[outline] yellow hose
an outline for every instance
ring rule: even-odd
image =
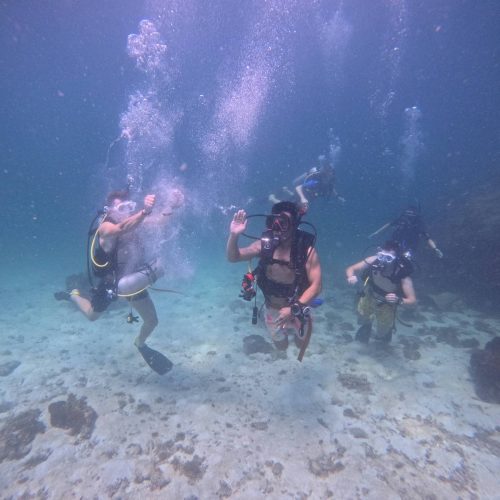
[[[100,264],[95,260],[94,253],[95,244],[99,229],[100,226],[104,221],[107,215],[108,214],[105,214],[94,234],[91,244],[90,252],[90,256],[93,264],[97,267],[100,268],[104,268],[108,266],[109,262],[108,260],[105,264]]]
[[[152,285],[147,285],[147,286],[140,290],[132,293],[130,294],[117,294],[118,297],[122,297],[124,298],[131,297],[137,295],[141,293],[150,287]]]

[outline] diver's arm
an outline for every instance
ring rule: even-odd
[[[372,256],[346,268],[345,272],[348,283],[353,285],[357,283],[358,279],[356,274],[359,274],[366,269],[376,260],[376,256]]]
[[[144,208],[136,214],[132,215],[119,223],[112,223],[106,220],[100,225],[98,230],[100,237],[105,239],[109,237],[113,237],[130,231],[134,229],[143,222],[146,217],[151,213],[156,201],[156,196],[152,194],[147,194],[144,199]]]
[[[386,229],[391,225],[390,221],[389,223],[387,223],[371,234],[367,237],[370,239],[377,235]]]
[[[336,189],[337,188],[333,187],[332,190],[331,196],[337,200],[341,203],[343,204],[346,201],[345,198],[340,195],[339,194]]]
[[[149,227],[166,225],[169,221],[171,216],[174,215],[175,211],[184,205],[185,197],[182,191],[178,189],[172,189],[167,195],[165,200],[156,205],[155,209],[151,214],[144,222],[145,225]]]
[[[310,248],[309,252],[309,257],[307,261],[306,268],[307,275],[310,285],[302,294],[298,299],[299,303],[306,305],[310,303],[314,298],[318,296],[322,288],[322,281],[321,268],[318,254],[317,253],[314,248]]]
[[[227,244],[227,258],[229,262],[235,262],[246,261],[250,260],[255,257],[259,256],[261,248],[261,241],[256,241],[247,247],[241,248],[238,247],[238,235],[230,234]]]
[[[142,222],[143,222],[147,215],[147,213],[144,209],[129,217],[123,221],[117,224],[108,221],[104,221],[99,227],[99,236],[102,238],[106,238],[116,236],[130,231],[134,229]]]
[[[156,210],[144,220],[144,225],[147,227],[162,227],[168,223],[170,219],[174,214],[177,207],[166,206],[164,209],[158,209]]]
[[[304,204],[308,204],[308,201],[304,194],[303,189],[303,185],[299,185],[295,187],[295,190],[297,194],[299,197],[301,203]]]
[[[410,277],[406,277],[401,281],[401,285],[404,297],[401,298],[401,304],[408,305],[413,305],[417,302],[415,291],[413,285],[412,279]]]
[[[427,236],[427,243],[430,248],[435,252],[438,257],[439,258],[443,258],[443,252],[439,249],[434,241],[434,240]]]
[[[309,174],[309,172],[306,172],[304,173],[293,180],[293,185],[296,186],[302,184],[306,178]]]

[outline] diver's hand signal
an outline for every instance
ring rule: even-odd
[[[144,213],[147,215],[151,213],[155,204],[156,200],[156,196],[153,194],[148,194],[144,199]]]
[[[230,226],[230,230],[231,234],[238,235],[242,234],[246,229],[247,223],[246,212],[243,210],[238,210],[234,215]]]
[[[347,276],[347,281],[350,285],[354,285],[358,283],[358,279],[357,276],[353,275],[348,277]]]

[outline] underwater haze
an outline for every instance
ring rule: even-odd
[[[494,0],[214,0],[0,1],[1,203],[4,216],[0,238],[3,311],[0,367],[0,487],[7,498],[210,498],[500,498],[500,349],[492,353],[491,388],[480,390],[470,360],[500,335],[500,117],[500,4]],[[263,325],[251,323],[252,305],[238,297],[247,265],[227,263],[226,243],[233,214],[240,208],[251,214],[269,214],[269,197],[318,164],[321,155],[334,165],[339,198],[317,197],[303,218],[315,227],[323,281],[322,306],[314,310],[314,333],[302,364],[291,346],[285,356],[274,351]],[[157,286],[177,293],[150,292],[160,321],[148,342],[172,359],[173,371],[160,377],[147,366],[133,345],[141,324],[126,324],[129,302],[116,300],[97,322],[89,322],[69,300],[56,301],[53,294],[86,280],[89,231],[109,192],[127,188],[140,209],[147,194],[156,194],[156,214],[167,219],[166,228],[148,233],[146,254],[160,259],[166,273]],[[345,268],[375,253],[391,231],[369,240],[369,234],[398,217],[409,206],[418,206],[429,233],[444,255],[440,259],[422,242],[412,276],[419,305],[402,317],[388,351],[357,343],[356,290],[346,284]],[[72,411],[62,425],[53,412],[62,400]],[[249,233],[259,238],[266,221],[260,217],[249,222]],[[262,351],[248,351],[249,336],[266,338]],[[174,207],[179,191],[183,204]]]

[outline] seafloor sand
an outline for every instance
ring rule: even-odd
[[[346,288],[325,289],[326,304],[316,311],[315,332],[303,363],[296,361],[296,347],[291,347],[285,360],[273,353],[245,355],[242,350],[243,337],[264,331],[250,324],[251,305],[237,299],[240,275],[245,266],[226,267],[227,272],[211,273],[183,286],[188,297],[155,293],[161,323],[149,345],[167,354],[175,364],[173,371],[162,378],[151,371],[131,344],[139,326],[126,324],[127,308],[114,308],[96,323],[88,322],[67,303],[57,303],[50,297],[57,285],[23,286],[2,290],[2,325],[0,409],[0,497],[5,498],[163,498],[182,499],[241,498],[375,498],[500,498],[500,407],[477,399],[468,371],[471,341],[476,338],[482,347],[500,328],[500,322],[470,310],[444,313],[421,309],[412,329],[399,325],[390,350],[354,343],[353,291]],[[95,428],[85,424],[73,431],[51,426],[49,404],[68,399],[91,415],[96,412]]]

